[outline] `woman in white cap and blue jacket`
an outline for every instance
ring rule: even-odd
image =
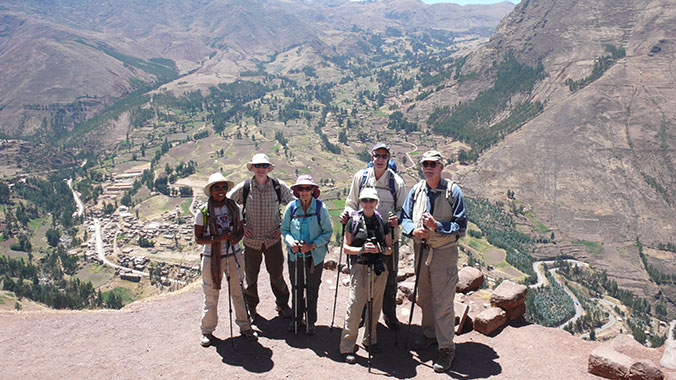
[[[289,332],[295,332],[303,329],[303,315],[306,314],[305,329],[307,334],[312,335],[316,334],[317,308],[317,303],[324,259],[327,252],[327,245],[333,233],[328,209],[322,202],[317,199],[320,193],[318,185],[314,183],[310,175],[300,175],[291,189],[297,199],[289,203],[284,212],[281,225],[281,233],[287,246],[289,273],[290,281],[292,285],[292,316],[293,320],[289,326]]]
[[[205,347],[212,345],[215,339],[213,334],[218,322],[217,306],[224,272],[229,280],[229,290],[235,311],[236,323],[240,330],[241,335],[252,341],[257,341],[257,335],[253,330],[248,317],[240,283],[239,275],[244,273],[242,268],[237,268],[244,263],[242,251],[238,244],[244,233],[241,210],[237,204],[226,196],[228,190],[234,186],[234,182],[226,180],[221,173],[214,173],[209,178],[208,182],[203,189],[208,198],[207,202],[195,215],[194,230],[196,243],[204,246],[201,256],[202,284],[204,295],[204,301],[202,310],[201,327],[202,336],[199,343]],[[212,260],[213,257],[220,257],[220,260]]]

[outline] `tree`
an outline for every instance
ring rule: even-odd
[[[10,194],[8,185],[3,182],[0,182],[0,204],[8,204],[10,200]]]
[[[60,238],[60,233],[57,229],[51,228],[47,230],[46,235],[47,241],[50,246],[55,247],[58,245]]]

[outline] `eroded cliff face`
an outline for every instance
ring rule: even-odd
[[[673,242],[676,230],[676,172],[674,168],[676,145],[676,9],[668,0],[648,1],[523,1],[502,22],[488,44],[468,59],[467,67],[479,72],[509,51],[513,51],[522,61],[532,65],[541,60],[548,76],[537,85],[531,96],[545,104],[544,112],[483,155],[472,170],[462,175],[462,181],[473,193],[495,199],[506,200],[507,189],[514,191],[517,199],[530,206],[539,220],[555,231],[561,240],[583,240],[603,243],[604,251],[601,255],[584,253],[584,258],[618,278],[621,284],[651,295],[657,288],[649,283],[634,244],[638,237],[645,245]],[[626,56],[614,59],[614,64],[597,79],[574,91],[570,90],[569,81],[579,81],[591,75],[597,58],[611,55],[606,45],[626,49]],[[673,272],[672,260],[648,259],[654,265],[659,265],[667,272]]]

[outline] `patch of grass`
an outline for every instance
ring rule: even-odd
[[[340,199],[336,200],[331,200],[331,203],[333,203],[333,206],[336,208],[340,209],[341,211],[344,209],[345,205],[345,200],[343,199]],[[329,206],[327,205],[327,207],[331,207]]]
[[[133,300],[135,296],[133,290],[121,287],[115,287],[115,288],[109,291],[101,293],[105,301],[106,300],[107,300],[110,295],[111,294],[115,294],[121,297],[123,305],[125,305],[129,303]]]
[[[38,229],[42,226],[43,222],[43,219],[41,218],[37,218],[29,221],[28,224],[29,228],[34,232],[32,233],[36,233]]]
[[[541,222],[537,220],[535,216],[531,210],[526,210],[523,214],[532,224],[533,222],[533,227],[536,231],[541,233],[549,231],[549,228]]]
[[[185,214],[189,213],[189,207],[192,202],[192,198],[187,198],[182,202],[180,207]]]
[[[586,241],[576,240],[571,242],[573,243],[572,244],[580,245],[584,245],[587,253],[595,255],[602,255],[604,252],[604,248],[602,244],[600,243]]]
[[[484,239],[478,239],[473,237],[467,236],[466,235],[465,240],[466,244],[475,249],[483,253],[490,247],[490,244]]]

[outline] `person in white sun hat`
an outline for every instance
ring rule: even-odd
[[[260,153],[254,155],[247,165],[248,170],[253,172],[253,177],[239,183],[229,192],[228,197],[242,205],[244,224],[244,249],[246,276],[245,300],[254,318],[257,314],[257,307],[260,301],[257,288],[257,282],[261,264],[265,256],[265,263],[270,279],[270,285],[275,296],[277,313],[286,318],[291,318],[291,310],[288,304],[290,293],[283,276],[283,266],[284,260],[281,239],[280,225],[281,221],[280,207],[295,199],[290,188],[282,181],[268,175],[275,167],[266,154]]]
[[[201,257],[202,279],[202,286],[204,294],[204,300],[202,309],[201,328],[202,336],[199,343],[205,347],[211,346],[216,338],[212,335],[218,323],[218,315],[217,311],[219,295],[224,272],[230,281],[228,287],[235,312],[236,323],[240,330],[241,335],[251,341],[257,341],[257,334],[253,330],[246,309],[240,284],[242,280],[243,270],[237,267],[243,265],[244,259],[239,243],[244,233],[240,209],[238,205],[226,196],[228,190],[233,187],[234,182],[226,180],[221,173],[213,173],[203,189],[209,200],[195,215],[194,230],[196,243],[203,246]]]

